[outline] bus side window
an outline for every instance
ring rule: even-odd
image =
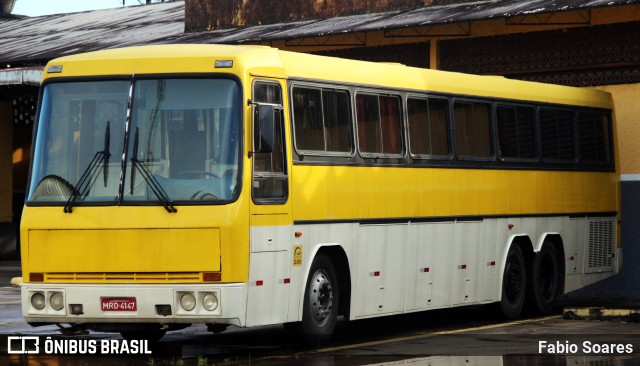
[[[487,159],[491,158],[491,129],[490,125],[491,117],[491,107],[489,103],[475,102],[454,101],[454,127],[456,146],[456,153],[459,158],[478,158]]]
[[[351,139],[351,112],[348,92],[343,90],[335,90],[295,86],[292,90],[292,103],[295,146],[299,153],[314,155],[330,154],[339,155],[348,155],[352,152]]]
[[[422,99],[416,98],[409,98],[407,101],[407,109],[410,147],[410,153],[420,158],[424,158],[437,156],[441,157],[445,157],[450,154],[448,142],[449,138],[447,128],[448,124],[449,106],[447,99],[426,98]]]
[[[252,192],[253,198],[256,203],[282,203],[286,201],[288,193],[288,181],[285,156],[284,140],[284,122],[282,106],[282,99],[280,85],[275,83],[259,82],[254,83],[253,98],[254,103],[259,104],[269,104],[274,105],[275,109],[273,124],[274,128],[273,151],[269,152],[255,152],[253,155],[253,179]]]
[[[581,163],[594,164],[607,164],[611,162],[611,148],[610,144],[611,138],[611,120],[609,115],[601,112],[578,111],[578,127],[579,147]]]
[[[497,135],[499,147],[499,157],[504,160],[509,159],[533,159],[536,157],[535,144],[535,110],[533,107],[523,106],[498,105],[496,109],[497,115]]]
[[[400,105],[400,99],[395,96],[386,96],[374,94],[356,94],[356,105],[358,128],[358,143],[360,152],[369,155],[399,155],[403,153],[402,138],[402,127]]]
[[[539,114],[542,155],[543,161],[550,161],[572,163],[576,161],[575,134],[573,115],[573,111],[561,109],[545,108],[540,108]]]

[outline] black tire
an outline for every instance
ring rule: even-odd
[[[499,304],[502,314],[509,319],[514,319],[518,317],[522,311],[525,301],[527,283],[526,266],[523,254],[519,246],[513,244],[509,250],[505,263],[502,284],[502,291],[501,300]]]
[[[541,314],[548,314],[553,310],[559,290],[560,282],[560,265],[555,247],[551,244],[545,241],[540,251],[536,254],[532,264],[531,273],[531,288],[530,292],[535,310]]]
[[[335,328],[337,317],[337,313],[339,306],[339,291],[337,277],[333,264],[329,257],[323,254],[319,254],[314,260],[311,266],[308,279],[306,284],[303,305],[303,312],[301,325],[301,329],[307,342],[312,345],[319,345],[329,341]]]

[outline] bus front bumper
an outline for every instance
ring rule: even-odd
[[[126,285],[118,284],[99,285],[93,284],[58,284],[24,283],[21,288],[22,310],[26,322],[35,325],[39,323],[68,323],[72,324],[95,323],[146,323],[161,324],[186,323],[229,324],[243,327],[245,323],[247,290],[246,284],[193,285],[165,284]]]

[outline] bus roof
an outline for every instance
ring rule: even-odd
[[[98,51],[63,57],[50,61],[48,65],[60,65],[64,70],[58,74],[45,72],[44,78],[71,76],[202,73],[221,72],[232,73],[242,77],[248,74],[273,77],[324,81],[384,89],[389,88],[420,92],[429,91],[448,94],[499,98],[560,104],[579,105],[600,108],[611,108],[611,98],[608,93],[587,88],[580,88],[513,80],[497,76],[483,76],[410,67],[398,64],[360,61],[285,51],[265,46],[237,45],[183,44],[143,46]],[[233,60],[233,66],[229,68],[214,68],[214,60]]]

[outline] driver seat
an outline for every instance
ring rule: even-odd
[[[204,178],[199,172],[206,171],[206,137],[204,129],[199,131],[197,117],[195,111],[184,111],[182,127],[175,130],[171,129],[169,136],[169,153],[170,163],[169,174],[171,178],[190,179]]]

